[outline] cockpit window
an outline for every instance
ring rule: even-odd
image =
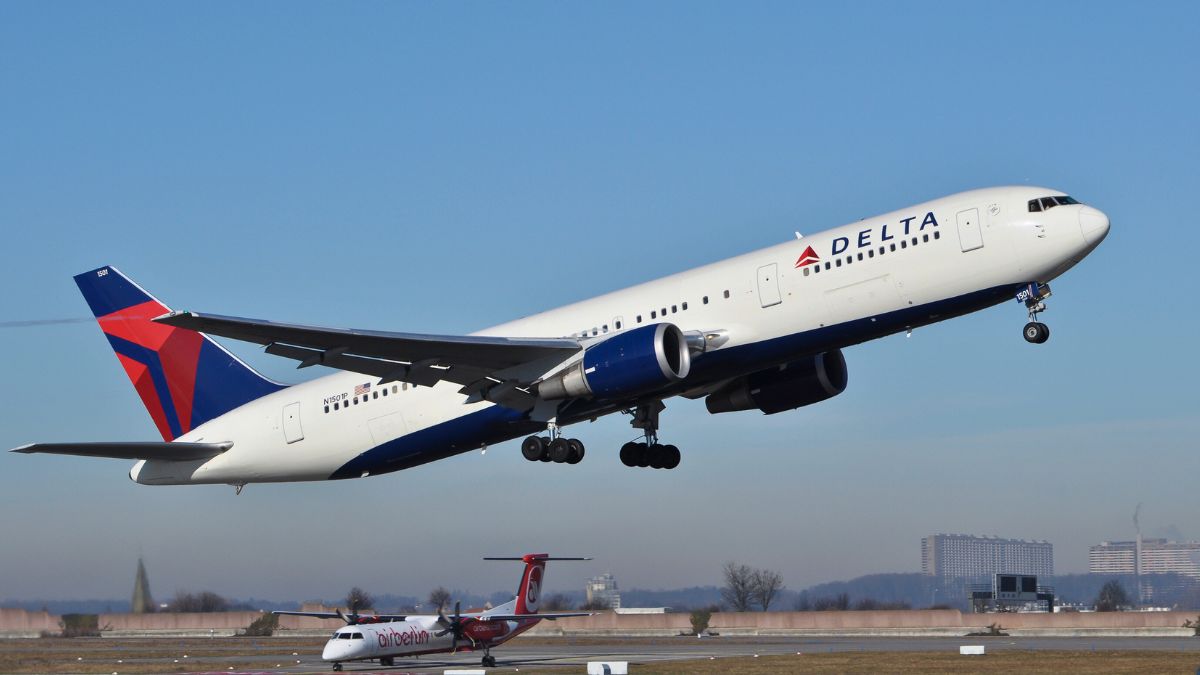
[[[354,633],[351,635],[351,639],[361,640],[365,638],[364,637],[362,633]]]
[[[1059,205],[1080,204],[1077,200],[1069,196],[1052,196],[1050,197],[1043,197],[1039,199],[1033,199],[1028,202],[1028,208],[1029,212],[1039,212],[1051,209]]]

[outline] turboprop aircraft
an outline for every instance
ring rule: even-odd
[[[820,402],[841,393],[849,382],[842,348],[1015,300],[1028,316],[1023,338],[1032,343],[1045,343],[1050,331],[1039,319],[1053,280],[1084,259],[1108,235],[1109,218],[1055,189],[1020,186],[975,190],[929,201],[517,320],[466,337],[317,327],[170,309],[111,266],[74,277],[165,442],[41,443],[13,450],[135,459],[130,478],[150,485],[228,483],[240,490],[247,483],[355,478],[393,472],[520,437],[523,456],[532,461],[576,464],[586,454],[583,442],[563,436],[562,427],[619,412],[629,415],[642,440],[627,442],[618,453],[626,466],[672,469],[681,461],[678,447],[659,443],[660,413],[670,397],[704,398],[710,414],[755,410],[770,415]],[[258,343],[268,354],[342,371],[289,387],[265,378],[213,341],[211,335]]]
[[[496,667],[496,659],[489,654],[491,649],[530,629],[541,620],[590,615],[590,612],[567,612],[539,613],[538,608],[546,561],[591,560],[583,557],[552,557],[547,554],[527,554],[520,557],[488,557],[483,560],[511,560],[524,562],[525,566],[515,598],[505,604],[480,612],[461,614],[458,604],[451,618],[440,612],[436,615],[381,615],[363,616],[341,613],[276,611],[275,614],[306,616],[344,620],[346,625],[334,633],[323,649],[322,659],[333,662],[333,670],[340,671],[343,663],[349,661],[378,659],[381,665],[393,666],[395,658],[447,652],[483,650],[482,666]]]

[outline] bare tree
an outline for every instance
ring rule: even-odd
[[[813,603],[807,591],[802,591],[797,596],[793,604],[793,609],[796,611],[805,612],[813,610]]]
[[[760,606],[762,611],[767,611],[771,603],[784,587],[782,577],[779,573],[764,569],[753,571],[751,582],[753,600]]]
[[[195,594],[183,591],[177,591],[174,598],[169,604],[169,611],[174,612],[222,612],[229,610],[229,602],[221,596],[211,591],[206,591]]]
[[[605,599],[600,597],[593,597],[593,599],[588,601],[581,605],[579,609],[584,610],[601,611],[611,609],[609,602]]]
[[[431,591],[429,598],[429,603],[435,607],[437,612],[442,612],[451,599],[451,594],[446,588],[439,586]]]
[[[744,564],[735,563],[731,561],[724,566],[723,571],[725,585],[721,590],[722,598],[733,611],[742,612],[748,611],[751,603],[754,598],[754,584],[755,570]]]
[[[349,591],[345,601],[346,605],[350,613],[356,613],[362,610],[372,608],[375,603],[373,598],[361,588],[356,586]]]
[[[573,604],[569,597],[562,593],[556,593],[541,600],[540,609],[547,611],[564,611],[573,609]]]
[[[1118,580],[1112,579],[1104,584],[1101,589],[1095,602],[1096,607],[1096,611],[1101,612],[1122,611],[1130,607],[1131,604],[1124,588]]]

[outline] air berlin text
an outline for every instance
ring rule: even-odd
[[[382,648],[415,645],[429,643],[429,633],[425,630],[418,630],[414,627],[410,627],[404,631],[398,631],[394,628],[381,629],[377,634],[378,644]]]

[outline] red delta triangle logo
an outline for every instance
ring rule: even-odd
[[[795,268],[803,267],[812,264],[818,263],[820,259],[810,244],[805,250],[800,257],[796,260]]]

